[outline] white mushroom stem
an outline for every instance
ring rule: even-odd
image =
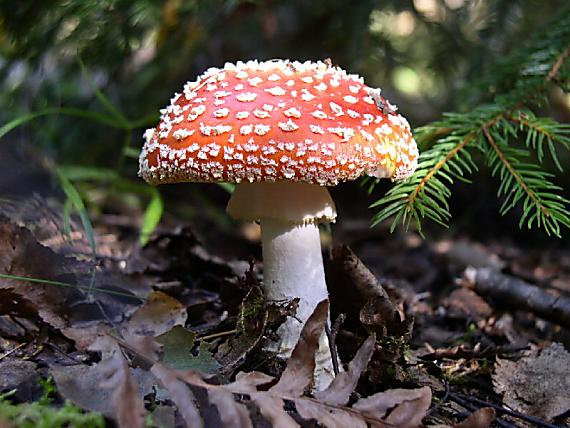
[[[298,340],[304,324],[319,302],[328,298],[322,258],[318,222],[332,222],[336,217],[336,210],[326,187],[303,183],[282,183],[243,183],[237,186],[228,204],[227,211],[233,218],[252,221],[260,220],[261,225],[264,267],[264,287],[268,301],[285,302],[299,297],[299,305],[295,318],[291,317],[278,329],[279,341],[266,344],[266,349],[276,352],[279,357],[288,358]],[[332,381],[334,375],[329,344],[325,332],[323,331],[316,356],[315,381],[315,389],[322,390]]]
[[[280,343],[270,343],[267,348],[275,352],[280,356],[285,358],[289,357],[299,338],[304,323],[313,312],[318,303],[328,298],[328,294],[324,272],[319,231],[318,226],[313,223],[302,225],[293,225],[273,220],[261,220],[262,243],[264,266],[264,281],[267,299],[271,301],[289,301],[296,298],[300,298],[296,318],[290,317],[279,327],[278,332]],[[319,348],[316,354],[315,385],[316,390],[323,390],[332,380],[334,375],[329,343],[324,331],[320,337]]]

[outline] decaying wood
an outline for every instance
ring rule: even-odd
[[[570,327],[570,298],[555,295],[548,292],[543,289],[512,276],[504,274],[494,269],[488,268],[468,268],[465,272],[465,277],[478,293],[493,298],[499,303],[508,307],[527,310],[544,319],[566,327]]]
[[[331,258],[333,262],[342,268],[344,274],[348,276],[360,295],[365,299],[380,297],[389,304],[390,299],[385,289],[370,270],[347,245],[340,245],[335,247],[331,251]],[[391,310],[398,310],[394,306]]]
[[[364,303],[368,303],[374,307],[374,311],[383,315],[387,324],[398,321],[404,317],[393,298],[370,270],[347,245],[340,245],[335,247],[331,250],[330,257],[331,265],[334,269],[336,280],[340,282],[345,286],[355,287],[358,295],[362,301],[357,305],[361,308]]]

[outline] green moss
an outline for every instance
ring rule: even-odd
[[[11,403],[10,398],[14,393],[14,391],[3,394],[0,394],[0,421],[6,421],[16,428],[57,428],[61,427],[88,428],[105,428],[105,421],[102,415],[95,412],[89,413],[85,413],[79,408],[67,401],[61,406],[51,406],[52,399],[51,396],[56,392],[55,385],[51,379],[47,379],[41,382],[44,392],[42,397],[38,402],[15,404]]]

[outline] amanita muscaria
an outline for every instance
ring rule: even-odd
[[[290,318],[279,328],[280,341],[268,347],[283,357],[289,356],[298,338],[303,324],[318,303],[328,297],[322,259],[318,223],[333,222],[338,213],[326,187],[357,178],[363,174],[400,180],[409,176],[416,169],[418,150],[407,122],[380,94],[380,90],[366,86],[362,78],[325,62],[298,62],[276,60],[264,62],[251,61],[225,65],[222,69],[210,68],[195,81],[186,84],[182,93],[174,96],[169,106],[163,109],[159,125],[145,132],[145,143],[140,156],[140,175],[151,184],[183,182],[230,182],[238,184],[228,204],[227,211],[233,218],[261,222],[264,268],[264,285],[267,299],[279,301],[301,298],[296,318]],[[333,377],[328,341],[323,333],[317,355],[316,388],[321,390]]]

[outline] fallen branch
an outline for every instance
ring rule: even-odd
[[[518,309],[525,309],[544,319],[566,327],[570,327],[570,298],[554,295],[548,292],[543,289],[512,276],[504,274],[492,268],[467,268],[465,272],[465,277],[473,288],[480,294],[491,297],[499,303],[506,306]]]

